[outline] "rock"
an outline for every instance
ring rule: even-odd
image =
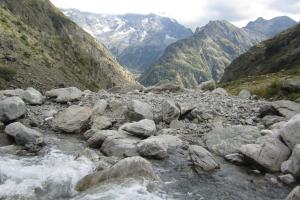
[[[166,100],[168,101],[164,101],[162,105],[162,112],[163,120],[168,123],[169,123],[174,120],[178,119],[180,115],[180,111],[178,107],[177,107],[173,101]]]
[[[29,87],[29,89],[28,87],[20,97],[26,102],[32,105],[39,105],[43,104],[44,98],[40,92],[31,87]]]
[[[234,164],[240,165],[244,163],[244,156],[242,154],[238,153],[232,153],[234,154],[229,154],[224,157],[226,160]]]
[[[139,84],[134,84],[136,85],[128,85],[120,86],[116,86],[108,90],[108,92],[113,93],[126,94],[130,92],[137,91],[141,92],[144,91],[144,87],[143,86]]]
[[[90,118],[92,114],[92,110],[88,107],[83,107],[75,105],[69,107],[62,112],[58,113],[54,120],[55,127],[59,130],[69,133],[72,133],[79,132],[85,128],[88,124]]]
[[[188,117],[190,120],[197,119],[201,122],[203,122],[213,118],[213,115],[212,115],[210,110],[206,108],[199,108],[199,107],[191,111],[189,115],[188,116]]]
[[[271,105],[264,105],[262,106],[261,106],[259,110],[259,114],[258,117],[262,118],[266,116],[281,116],[280,112],[274,107]]]
[[[13,90],[0,90],[0,95],[3,95],[7,97],[18,97],[22,98],[21,97],[25,91],[22,89],[17,89]]]
[[[82,96],[83,95],[82,91],[75,87],[71,87],[67,88],[63,88],[55,89],[48,91],[47,91],[45,95],[50,98],[56,98],[54,99],[56,102],[63,103],[64,103],[72,101],[79,100]]]
[[[21,98],[17,97],[9,97],[2,100],[0,102],[0,121],[6,122],[14,120],[24,115],[26,111],[25,104]]]
[[[292,118],[286,123],[285,124],[281,130],[280,129],[280,134],[284,142],[288,145],[290,149],[293,149],[296,144],[300,144],[300,113]]]
[[[17,155],[19,151],[25,150],[24,149],[24,147],[16,145],[10,145],[6,146],[0,147],[0,153],[3,154]]]
[[[138,146],[138,151],[141,156],[146,157],[158,159],[163,159],[167,157],[168,155],[167,151],[168,145],[162,140],[160,140],[160,138],[154,136],[141,141],[141,142],[138,143],[137,148]]]
[[[251,94],[248,90],[244,89],[240,91],[238,97],[242,99],[250,99],[251,98]]]
[[[105,111],[108,105],[107,101],[103,99],[96,101],[93,107],[93,116],[101,115],[104,114]]]
[[[279,101],[275,101],[270,104],[278,111],[280,117],[281,116],[286,117],[288,119],[292,118],[295,115],[299,113],[300,113],[300,104],[291,101],[285,100],[281,100]]]
[[[297,181],[296,180],[291,174],[286,174],[278,176],[278,179],[283,183],[289,185],[293,184]]]
[[[285,200],[299,200],[300,198],[300,186],[296,186],[287,197]]]
[[[262,136],[268,135],[272,135],[275,133],[271,130],[261,130],[261,132],[260,132]]]
[[[166,145],[167,143],[167,148],[168,152],[172,152],[177,148],[182,146],[183,144],[182,140],[177,136],[165,134],[161,135],[155,136],[151,136],[154,137],[161,141],[163,141]]]
[[[27,146],[33,145],[33,146],[37,145],[41,145],[44,143],[43,136],[41,133],[33,129],[28,128],[19,122],[15,122],[8,125],[5,129],[5,133],[10,136],[13,137],[18,145]]]
[[[287,79],[289,80],[284,80],[282,83],[281,88],[286,91],[288,92],[292,92],[297,93],[295,92],[300,92],[300,79]]]
[[[171,121],[171,122],[169,126],[170,128],[176,130],[185,129],[186,128],[186,124],[182,121],[178,120],[175,120]]]
[[[155,173],[150,162],[141,157],[136,156],[136,157],[127,158],[123,159],[115,164],[115,165],[108,169],[88,175],[83,178],[77,183],[76,188],[77,191],[83,191],[91,187],[101,183],[104,182],[117,180],[119,181],[121,180],[130,178],[139,179],[157,180],[159,179],[157,175]]]
[[[204,91],[214,91],[212,90],[216,89],[216,82],[213,80],[208,80],[210,81],[203,82],[197,87]]]
[[[200,146],[192,145],[189,148],[189,153],[192,161],[194,165],[197,172],[197,173],[201,173],[201,170],[207,171],[211,171],[220,168],[220,167],[213,155],[204,148]]]
[[[132,100],[129,105],[128,108],[128,109],[125,113],[126,117],[131,121],[138,121],[144,119],[153,119],[153,112],[151,107],[149,104],[136,100]]]
[[[238,153],[239,149],[243,146],[241,145],[255,143],[256,139],[261,136],[258,128],[253,126],[249,126],[235,125],[236,126],[226,127],[227,128],[221,127],[217,127],[215,128],[204,136],[204,140],[209,150],[214,152],[219,155],[223,156],[234,153]]]
[[[106,155],[107,156],[126,157],[130,157],[139,155],[138,151],[137,150],[137,144],[140,140],[136,138],[130,137],[126,138],[122,136],[115,136],[111,137],[107,137],[104,141],[100,149],[100,151]]]
[[[296,177],[300,177],[300,144],[296,144],[293,149],[292,154],[288,160],[282,163],[281,167],[281,171],[284,173],[290,173]]]
[[[6,134],[1,131],[3,130],[0,130],[0,147],[11,145],[14,143],[13,139],[9,136]]]
[[[268,115],[262,118],[262,122],[264,123],[265,127],[270,127],[274,124],[285,120],[285,118],[283,117],[272,115]]]
[[[112,120],[109,118],[105,116],[98,116],[93,119],[93,123],[91,128],[94,129],[102,130],[110,128],[112,125]]]
[[[98,149],[100,148],[107,137],[116,136],[121,136],[121,135],[118,131],[110,130],[101,130],[103,131],[98,131],[93,134],[88,140],[87,142],[87,146]],[[94,130],[93,128],[92,130]]]
[[[166,92],[170,92],[174,93],[183,91],[183,87],[182,86],[175,83],[169,82],[165,82],[163,83],[159,83],[161,84],[150,87],[146,88],[145,91],[146,93],[150,93],[150,92],[158,94]]]
[[[146,119],[136,122],[123,124],[120,128],[120,130],[123,130],[135,136],[144,138],[149,137],[155,134],[156,130],[156,126],[153,120]]]
[[[222,88],[217,88],[213,90],[212,93],[215,94],[222,96],[228,96],[228,94],[226,90]]]
[[[280,171],[281,166],[282,162],[286,161],[288,158],[291,152],[287,146],[286,146],[279,140],[273,136],[267,136],[269,135],[258,138],[258,139],[255,144],[248,144],[244,145],[240,148],[240,152],[250,160],[262,167],[270,171],[275,172]]]
[[[101,130],[95,129],[91,129],[87,130],[85,133],[84,131],[83,138],[87,140],[100,131]]]
[[[196,106],[189,103],[178,103],[178,106],[180,110],[180,115],[182,116],[186,115],[196,108]]]

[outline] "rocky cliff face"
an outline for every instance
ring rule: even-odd
[[[192,35],[192,31],[179,24],[176,20],[165,17],[158,16],[154,14],[144,15],[135,14],[117,15],[109,15],[88,13],[73,9],[69,9],[67,10],[63,10],[63,12],[88,32],[108,47],[120,63],[131,71],[140,72],[144,71],[147,67],[157,60],[159,56],[161,56],[166,46],[180,39],[182,39]]]
[[[47,0],[32,0],[28,1],[24,0],[0,0],[0,64],[0,88],[34,86],[42,90],[61,85],[74,85],[83,89],[86,88],[94,90],[101,88],[108,88],[117,85],[134,83],[132,76],[120,66],[105,47],[67,18]]]

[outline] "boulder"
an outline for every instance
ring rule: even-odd
[[[215,94],[222,96],[228,96],[228,94],[226,90],[222,88],[217,88],[213,90],[212,93]]]
[[[39,105],[43,104],[44,98],[40,92],[31,87],[30,87],[26,89],[20,97],[26,102],[32,105]]]
[[[268,116],[264,116],[262,119],[263,124],[264,122],[265,127],[271,127],[272,125],[282,121],[285,121],[285,118],[280,116],[272,115],[266,115]]]
[[[133,84],[135,85],[130,85],[116,86],[108,90],[108,92],[113,93],[126,94],[134,91],[138,91],[140,92],[144,91],[144,87],[142,85],[138,84]]]
[[[283,183],[289,185],[293,184],[297,181],[296,180],[293,175],[289,174],[286,174],[278,176],[278,179]]]
[[[91,128],[94,129],[102,130],[110,128],[112,125],[112,120],[109,118],[105,116],[98,116],[92,119],[93,123]]]
[[[288,158],[291,152],[288,147],[283,144],[280,140],[273,136],[266,135],[266,136],[259,137],[255,144],[248,144],[244,145],[240,148],[240,152],[250,161],[270,171],[275,172],[280,171],[282,162],[286,161]]]
[[[155,136],[154,137],[150,137],[138,143],[137,148],[138,146],[138,151],[141,156],[146,157],[158,159],[163,159],[167,157],[168,155],[167,151],[168,145],[164,141],[159,138]]]
[[[180,110],[180,115],[182,116],[186,115],[196,108],[196,106],[191,104],[192,103],[178,103],[178,106]]]
[[[21,98],[17,97],[9,97],[2,100],[0,102],[0,121],[6,122],[14,120],[24,115],[26,111],[25,104]]]
[[[153,120],[146,119],[136,122],[123,124],[120,128],[120,130],[123,130],[135,136],[144,138],[149,137],[155,134],[156,130],[156,126]]]
[[[97,101],[96,101],[93,107],[93,115],[95,116],[99,115],[103,115],[108,105],[108,102],[106,100],[102,99]]]
[[[288,145],[290,149],[293,149],[296,144],[300,144],[300,113],[292,118],[281,128],[280,133],[281,136],[284,142]]]
[[[98,149],[100,148],[107,137],[117,136],[121,136],[121,133],[117,131],[111,130],[101,130],[103,131],[98,131],[93,134],[87,141],[87,146]],[[123,137],[125,135],[124,133]],[[93,128],[92,130],[94,130]]]
[[[130,178],[141,180],[147,179],[150,180],[157,180],[159,179],[157,175],[155,173],[150,162],[141,157],[137,156],[136,157],[132,157],[123,159],[118,162],[110,168],[102,171],[93,173],[86,176],[79,181],[76,186],[76,190],[79,191],[83,191],[87,189],[103,182],[118,180],[118,181]]]
[[[153,112],[151,107],[149,104],[136,100],[132,100],[129,105],[128,108],[128,109],[125,113],[126,117],[131,121],[138,121],[144,119],[153,119]]]
[[[85,133],[84,131],[83,138],[87,140],[90,138],[94,135],[101,131],[102,130],[94,129],[91,129],[87,130]]]
[[[300,186],[296,186],[290,193],[285,200],[299,200],[300,198]]]
[[[41,133],[33,129],[28,128],[19,122],[15,122],[8,125],[5,129],[5,133],[10,136],[13,137],[18,145],[26,146],[35,145],[41,145],[44,143],[43,136]]]
[[[289,92],[300,92],[300,79],[286,79],[288,80],[284,80],[282,83],[281,88],[286,91]]]
[[[229,154],[224,157],[225,159],[226,160],[234,164],[240,165],[244,163],[244,156],[242,154],[238,153],[232,153],[234,154]]]
[[[213,80],[208,80],[210,81],[203,82],[197,87],[204,91],[214,91],[212,90],[216,89],[216,82]]]
[[[251,94],[248,90],[244,89],[240,91],[238,97],[242,99],[250,99],[251,98]]]
[[[189,148],[189,153],[192,161],[195,167],[197,173],[201,173],[201,170],[207,171],[211,171],[219,168],[220,167],[213,155],[204,148],[200,146],[195,145],[191,145]]]
[[[293,149],[292,154],[288,160],[282,163],[281,167],[281,171],[284,173],[289,173],[293,175],[298,178],[300,177],[300,144],[296,144]]]
[[[45,95],[50,98],[54,98],[55,101],[60,103],[64,103],[72,101],[79,100],[82,96],[83,95],[82,91],[75,87],[70,87],[68,88],[63,88],[55,89],[48,91],[47,91]]]
[[[172,152],[177,148],[182,146],[183,144],[182,140],[177,136],[165,134],[161,135],[153,136],[151,137],[154,137],[158,140],[163,141],[166,145],[167,143],[167,148],[168,152]]]
[[[173,92],[171,93],[179,92],[183,91],[183,87],[181,85],[171,82],[165,82],[154,86],[146,88],[145,91],[146,93],[150,93],[150,92],[158,94],[166,92]]]
[[[255,143],[256,139],[261,136],[258,128],[253,126],[249,126],[235,125],[236,126],[226,127],[227,128],[221,127],[217,127],[215,128],[204,136],[204,140],[209,150],[212,151],[217,154],[223,156],[234,153],[238,153],[240,148],[244,145],[247,144]]]
[[[86,128],[89,122],[92,112],[91,108],[87,107],[83,107],[75,105],[73,105],[61,112],[55,117],[54,121],[55,127],[59,130],[69,133],[74,133],[79,132]]]
[[[162,105],[162,112],[163,120],[168,123],[169,123],[174,120],[178,119],[180,115],[180,111],[178,107],[177,107],[173,101],[167,100],[168,101],[164,101]]]
[[[270,104],[278,111],[280,117],[281,116],[282,116],[288,119],[292,118],[295,115],[299,113],[300,113],[300,104],[291,101],[285,100],[281,100],[279,101],[275,101]]]

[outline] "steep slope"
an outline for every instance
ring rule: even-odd
[[[250,33],[233,25],[226,21],[211,21],[206,26],[197,29],[194,35],[186,39],[181,40],[169,46],[165,51],[163,56],[140,77],[140,82],[145,85],[153,85],[165,79],[170,80],[175,80],[187,87],[194,87],[199,83],[211,79],[219,80],[223,73],[226,66],[229,65],[232,60],[243,53],[253,45],[262,40],[261,36],[253,35]]]
[[[83,89],[87,88],[95,90],[99,88],[108,88],[117,85],[133,83],[133,78],[121,67],[104,46],[94,40],[95,39],[80,28],[73,22],[67,18],[47,0],[0,0],[0,88],[33,86],[43,90],[55,87],[59,85],[72,85]]]
[[[287,29],[297,24],[297,22],[290,18],[286,16],[278,16],[280,17],[276,17],[269,20],[267,20],[261,17],[256,20],[252,22],[249,22],[246,27],[243,27],[247,30],[250,30],[254,32],[256,32],[262,34],[268,38],[270,38],[274,36],[282,31]]]
[[[172,19],[151,14],[147,15],[130,14],[122,15],[110,15],[96,14],[84,12],[74,9],[70,9],[66,10],[63,10],[64,13],[92,35],[107,46],[116,57],[118,61],[132,71],[140,72],[145,70],[148,66],[157,60],[159,56],[161,56],[166,46],[180,39],[188,37],[192,35],[192,31],[179,24],[179,23]]]

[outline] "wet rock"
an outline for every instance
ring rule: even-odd
[[[106,100],[102,99],[101,99],[97,101],[96,101],[93,107],[93,116],[101,115],[104,114],[105,111],[108,105],[108,102]]]
[[[54,98],[55,101],[60,103],[64,103],[72,101],[79,100],[82,96],[83,95],[82,91],[75,87],[70,87],[68,88],[63,88],[55,89],[48,91],[47,91],[45,95],[50,98]]]
[[[5,133],[10,136],[13,137],[18,145],[28,146],[33,145],[42,145],[44,142],[43,135],[39,132],[33,129],[28,128],[19,122],[15,122],[8,125],[5,129]]]
[[[25,104],[21,98],[17,97],[9,97],[2,100],[0,102],[0,121],[6,122],[14,120],[24,115],[26,111]]]
[[[286,91],[289,92],[300,92],[300,80],[298,79],[287,79],[289,80],[284,80],[282,83],[281,88]]]
[[[164,101],[162,105],[162,111],[163,121],[164,121],[168,123],[169,123],[174,120],[178,119],[180,115],[180,111],[178,107],[177,107],[173,101],[172,101],[166,100],[168,101]]]
[[[83,191],[91,187],[101,183],[104,182],[116,180],[122,180],[130,178],[139,179],[157,180],[159,178],[158,177],[155,173],[150,162],[141,157],[136,156],[136,157],[127,158],[123,159],[110,168],[105,170],[88,175],[81,179],[76,186],[76,190],[79,191]]]
[[[300,113],[289,120],[283,127],[280,131],[281,136],[284,142],[288,145],[290,149],[293,149],[296,144],[300,144]]]
[[[199,85],[198,88],[204,91],[214,91],[212,90],[216,89],[216,82],[214,80],[211,80],[204,82]]]
[[[164,141],[159,138],[154,136],[155,137],[150,137],[138,143],[137,148],[138,146],[138,151],[141,156],[146,157],[158,159],[163,159],[167,157],[168,155],[167,150],[168,146]]]
[[[241,145],[255,143],[256,139],[261,136],[258,128],[253,126],[249,126],[235,125],[236,126],[226,127],[227,128],[222,127],[218,127],[214,128],[211,132],[207,133],[204,137],[205,142],[209,150],[214,152],[219,155],[223,156],[234,153],[238,153],[239,149],[243,146]]]
[[[297,181],[296,180],[291,174],[286,174],[278,176],[278,179],[283,183],[289,185],[293,184]]]
[[[255,144],[248,144],[244,145],[240,148],[240,152],[245,156],[251,161],[268,170],[274,172],[280,171],[281,166],[282,162],[286,161],[288,158],[291,152],[287,146],[286,146],[279,140],[276,137],[267,135],[267,136],[260,137],[256,142]]]
[[[105,116],[98,116],[93,119],[93,123],[91,128],[94,129],[102,130],[110,128],[112,125],[112,120],[109,118]]]
[[[251,98],[251,94],[248,90],[244,89],[240,91],[238,97],[244,99],[250,99]]]
[[[299,113],[300,113],[300,104],[298,104],[294,102],[286,100],[281,100],[279,101],[275,101],[270,104],[279,112],[280,116],[286,117],[288,119],[292,118],[295,115]]]
[[[121,136],[121,133],[117,132],[119,131],[109,130],[103,130],[101,131],[96,131],[87,141],[87,146],[98,149],[100,148],[107,137],[116,136]],[[123,135],[125,135],[124,133]]]
[[[296,177],[300,177],[300,144],[296,144],[293,149],[292,155],[290,156],[289,160],[286,161],[282,163],[281,167],[281,171],[284,173],[290,173]]]
[[[29,87],[29,89],[28,87],[20,97],[26,102],[32,105],[39,105],[43,104],[44,98],[40,92],[35,89],[31,87]]]
[[[6,146],[0,147],[0,153],[3,154],[17,155],[20,151],[24,150],[24,147],[16,145],[10,145]]]
[[[300,186],[296,186],[287,197],[285,200],[299,200],[300,198]]]
[[[238,153],[232,153],[234,154],[229,154],[224,157],[226,160],[234,164],[240,165],[244,164],[244,156],[242,154]]]
[[[134,101],[131,101],[128,107],[128,109],[125,114],[128,119],[132,121],[138,121],[144,119],[153,119],[153,112],[151,107],[149,104],[136,100],[132,100]]]
[[[144,138],[149,137],[155,134],[156,130],[156,126],[153,120],[146,119],[136,122],[123,124],[120,128],[120,130],[123,130],[135,136]]]
[[[228,94],[226,90],[222,88],[217,88],[213,90],[212,93],[215,94],[222,96],[228,96]]]
[[[220,167],[213,155],[204,148],[200,146],[192,145],[189,148],[189,153],[192,161],[194,165],[197,172],[197,173],[201,173],[201,170],[207,171],[211,171],[220,168]]]
[[[76,133],[81,131],[86,128],[92,114],[92,110],[88,107],[83,107],[75,105],[73,105],[61,112],[55,117],[54,121],[55,127],[59,130],[69,133]]]

